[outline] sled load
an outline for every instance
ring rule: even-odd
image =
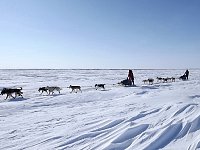
[[[185,81],[187,79],[186,76],[187,75],[183,75],[179,77],[179,79]]]
[[[187,69],[184,74],[185,75],[180,76],[179,79],[186,80],[188,80],[189,72]]]
[[[128,80],[128,78],[124,80],[123,80],[117,84],[120,84],[124,86],[132,86],[132,84],[130,80]]]

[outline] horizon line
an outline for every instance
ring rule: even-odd
[[[134,68],[136,69],[132,68],[107,68],[101,69],[103,68],[99,69],[101,68],[73,68],[71,69],[67,68],[69,69],[59,68],[50,68],[52,69],[48,68],[28,68],[30,69],[24,68],[12,68],[4,69],[6,68],[2,69],[0,67],[0,70],[130,70],[128,69],[135,70],[186,70],[186,69],[186,68],[170,68],[172,69],[168,68]],[[200,70],[200,68],[187,68],[188,69],[191,70]]]

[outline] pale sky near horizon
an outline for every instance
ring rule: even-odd
[[[90,69],[129,68],[147,68],[155,69],[160,68],[165,69],[196,68],[200,68],[200,0],[0,0],[0,69],[59,69],[86,68]]]

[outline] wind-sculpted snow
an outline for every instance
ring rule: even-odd
[[[161,133],[161,135],[155,139],[154,140],[153,142],[148,145],[145,149],[146,150],[152,150],[159,149],[164,147],[176,138],[177,134],[179,133],[182,128],[182,123],[178,123],[180,124],[175,124],[171,125]]]
[[[126,131],[124,132],[118,137],[113,141],[111,143],[108,147],[104,148],[107,149],[124,149],[130,146],[134,140],[134,138],[142,133],[147,129],[149,125],[145,124],[141,125],[140,125],[136,127],[126,129]]]
[[[196,104],[191,104],[193,103],[189,104],[178,110],[174,115],[175,116],[176,116],[184,111],[190,107],[190,109],[185,113],[189,113],[191,111],[193,111],[191,110],[195,107],[191,105],[198,105]],[[191,108],[191,106],[192,106],[192,107]]]
[[[155,150],[159,149],[182,150],[193,150],[200,149],[200,84],[200,70],[190,70],[189,81],[184,81],[178,80],[178,77],[183,74],[185,70],[134,70],[135,80],[136,86],[130,87],[124,87],[116,84],[126,78],[128,70],[0,70],[0,90],[6,87],[23,87],[23,98],[10,99],[4,100],[5,95],[0,95],[0,150],[18,150],[22,149],[33,150],[37,149],[44,150],[58,149],[59,150],[123,150]],[[43,86],[58,86],[62,88],[61,94],[48,95],[47,93],[40,94],[37,89]],[[157,82],[156,77],[176,77],[176,82],[166,82],[168,83]],[[82,88],[82,92],[74,93],[70,93],[69,85],[80,85]],[[154,78],[154,85],[143,84],[143,80],[149,78]],[[104,89],[95,89],[94,84],[106,84]]]

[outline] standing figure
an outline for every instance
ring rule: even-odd
[[[185,74],[185,76],[188,81],[189,72],[190,71],[186,70],[184,76]]]
[[[129,70],[128,77],[128,79],[130,83],[130,85],[134,85],[134,76],[132,70]]]

